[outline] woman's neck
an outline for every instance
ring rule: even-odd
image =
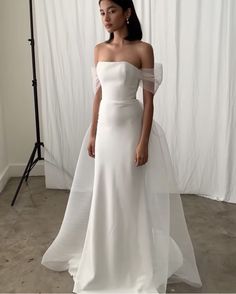
[[[118,47],[122,47],[127,44],[127,40],[124,39],[128,34],[127,26],[124,26],[123,28],[114,32],[114,37],[112,41],[112,44],[116,45]]]

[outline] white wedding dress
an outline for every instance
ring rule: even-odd
[[[140,86],[154,94],[162,80],[162,64],[156,64],[154,69],[139,69],[127,61],[99,61],[94,72],[95,91],[102,86],[102,99],[100,104],[95,147],[95,158],[89,157],[87,149],[90,127],[89,125],[83,140],[62,225],[58,234],[43,256],[42,264],[48,268],[57,271],[68,271],[74,279],[73,293],[165,293],[167,283],[184,282],[196,287],[201,287],[201,282],[196,264],[194,252],[185,219],[181,200],[175,180],[174,172],[164,132],[158,123],[153,119],[148,148],[148,162],[140,167],[135,165],[135,149],[139,140],[142,123],[143,105],[136,97],[137,90]]]

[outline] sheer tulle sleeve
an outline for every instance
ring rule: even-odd
[[[140,82],[139,86],[144,89],[150,92],[155,95],[155,94],[161,83],[163,78],[163,67],[161,63],[155,63],[154,66],[154,68],[144,68],[140,69]]]
[[[97,75],[96,66],[93,65],[91,69],[92,79],[93,91],[94,95],[96,94],[101,85]]]

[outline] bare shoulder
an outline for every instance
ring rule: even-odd
[[[153,48],[151,44],[146,42],[141,41],[137,43],[137,46],[140,58],[142,62],[142,67],[153,67],[154,65],[154,53]]]
[[[106,44],[107,43],[104,42],[96,44],[96,46],[94,48],[94,60],[95,64],[96,64],[99,58],[99,51],[100,53],[102,49],[105,48]]]
[[[106,42],[103,42],[96,44],[95,48],[99,49],[104,47],[105,45],[106,47]]]
[[[106,44],[107,43],[104,42],[96,44],[95,48],[94,46],[94,51],[98,53],[101,49],[105,47]]]
[[[151,44],[140,40],[140,41],[137,42],[137,46],[139,46],[139,47],[144,49],[147,48],[152,48],[152,45]]]
[[[137,48],[140,52],[149,53],[153,51],[153,48],[151,44],[143,41],[138,41],[136,44]]]

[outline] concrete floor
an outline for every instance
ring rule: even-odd
[[[0,195],[0,293],[72,293],[73,281],[68,272],[53,272],[40,264],[42,256],[57,234],[61,224],[69,194],[69,191],[48,189],[45,188],[44,177],[30,177],[27,184],[23,184],[14,207],[10,205],[19,182],[20,178],[11,178],[4,190]],[[236,293],[236,205],[223,202],[214,201],[203,197],[191,195],[182,195],[182,199],[186,218],[194,249],[199,270],[203,283],[203,288],[193,288],[184,283],[168,285],[168,293]]]

